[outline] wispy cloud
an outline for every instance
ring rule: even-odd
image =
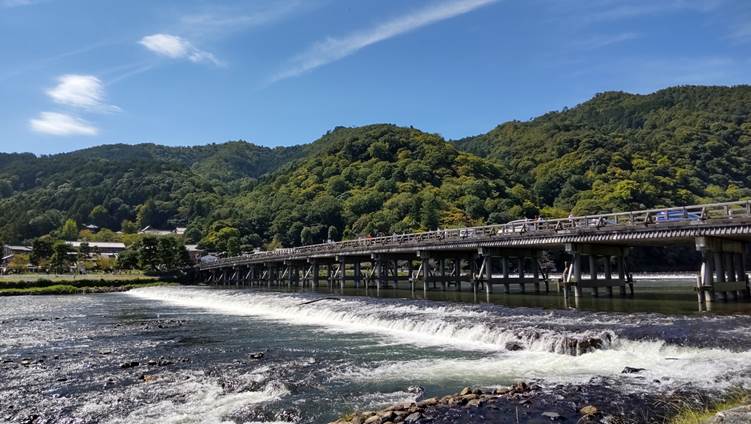
[[[195,63],[206,62],[221,66],[222,64],[212,53],[199,49],[194,46],[187,40],[181,37],[169,34],[158,33],[143,37],[138,43],[142,45],[153,52],[159,55],[174,59],[187,59]]]
[[[593,50],[636,39],[640,37],[639,33],[629,32],[616,34],[601,34],[589,37],[573,43],[574,47],[587,50]]]
[[[59,77],[57,85],[46,92],[49,97],[58,104],[80,108],[90,111],[101,112],[112,112],[121,110],[116,106],[110,105],[105,102],[105,96],[103,84],[100,79],[92,75],[87,75],[68,74]]]
[[[464,14],[493,3],[498,0],[459,0],[457,1],[445,1],[379,24],[366,30],[357,32],[338,38],[332,37],[317,43],[307,50],[293,59],[290,66],[273,77],[271,82],[298,76],[319,67],[339,60],[371,45],[434,23]]]
[[[24,6],[28,6],[39,3],[44,0],[0,0],[0,6],[7,8],[19,7]]]
[[[727,0],[662,0],[658,1],[652,0],[594,0],[583,2],[576,0],[548,0],[547,3],[560,14],[571,17],[574,23],[578,25],[623,20],[684,11],[700,13],[706,13],[714,11],[724,4]]]
[[[98,129],[87,122],[81,119],[67,114],[54,112],[41,112],[38,117],[30,120],[29,123],[30,127],[33,131],[46,134],[59,136],[78,135],[86,135],[90,136],[98,134]]]
[[[244,4],[240,7],[230,7],[213,5],[207,10],[183,16],[180,21],[186,32],[198,34],[211,34],[216,35],[266,25],[280,20],[286,17],[316,6],[317,2],[298,0],[275,0],[266,4],[260,3]]]

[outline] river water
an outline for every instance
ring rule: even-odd
[[[472,293],[429,292],[430,301],[406,291],[382,290],[379,297],[358,296],[359,292],[286,292],[198,287],[156,287],[101,295],[17,297],[0,298],[0,422],[108,423],[264,423],[273,422],[324,423],[355,409],[362,410],[415,399],[415,386],[423,386],[425,397],[452,393],[464,386],[502,386],[521,380],[550,385],[563,383],[590,384],[595,380],[623,393],[665,393],[690,388],[716,393],[751,384],[751,318],[749,304],[715,304],[713,312],[700,312],[687,285],[642,282],[635,299],[582,298],[579,310],[566,309],[559,295],[495,295],[490,299],[475,299]],[[638,374],[622,374],[624,367],[645,368]]]

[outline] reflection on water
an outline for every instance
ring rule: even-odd
[[[273,288],[272,291],[334,293],[350,296],[367,296],[385,298],[394,298],[421,299],[467,303],[487,303],[513,307],[525,307],[549,309],[565,309],[574,308],[586,311],[613,312],[652,312],[666,314],[692,314],[704,312],[710,312],[718,314],[751,314],[751,303],[747,300],[722,302],[718,301],[708,305],[700,305],[697,300],[694,283],[690,278],[674,279],[644,279],[635,281],[634,295],[622,297],[616,293],[613,297],[602,295],[595,297],[587,293],[578,299],[573,296],[566,297],[552,290],[548,293],[526,293],[514,292],[506,294],[499,290],[489,294],[481,290],[475,294],[466,283],[459,292],[453,287],[443,291],[430,288],[426,293],[420,288],[412,291],[401,286],[397,289],[390,287],[378,290],[373,287],[367,288],[345,288],[343,292],[337,287],[329,288],[324,286],[314,290],[307,288]]]

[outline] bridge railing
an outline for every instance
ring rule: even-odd
[[[751,200],[731,202],[602,214],[552,219],[525,219],[502,224],[428,231],[424,232],[362,238],[290,248],[286,248],[222,259],[204,265],[209,267],[224,266],[252,260],[274,259],[309,256],[412,245],[429,244],[436,242],[479,240],[506,237],[516,237],[573,232],[584,230],[593,230],[653,226],[700,224],[709,220],[713,221],[751,218]]]

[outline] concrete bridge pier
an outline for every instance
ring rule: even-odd
[[[709,237],[697,237],[696,242],[696,249],[702,253],[702,263],[697,278],[697,295],[699,303],[711,303],[720,297],[726,302],[731,295],[736,300],[749,297],[749,280],[746,271],[746,260],[748,247],[745,243],[733,240]]]
[[[573,288],[575,300],[581,297],[584,289],[589,289],[594,297],[599,297],[600,288],[606,289],[609,296],[613,296],[613,288],[618,287],[621,295],[625,296],[627,286],[633,296],[633,283],[627,268],[625,258],[629,250],[620,246],[584,244],[565,244],[566,252],[572,256],[571,265],[564,271],[563,282],[563,291]],[[618,274],[616,279],[613,275],[613,262],[615,262]],[[585,262],[588,267],[588,279],[584,277]],[[599,274],[602,268],[604,278],[600,279]]]

